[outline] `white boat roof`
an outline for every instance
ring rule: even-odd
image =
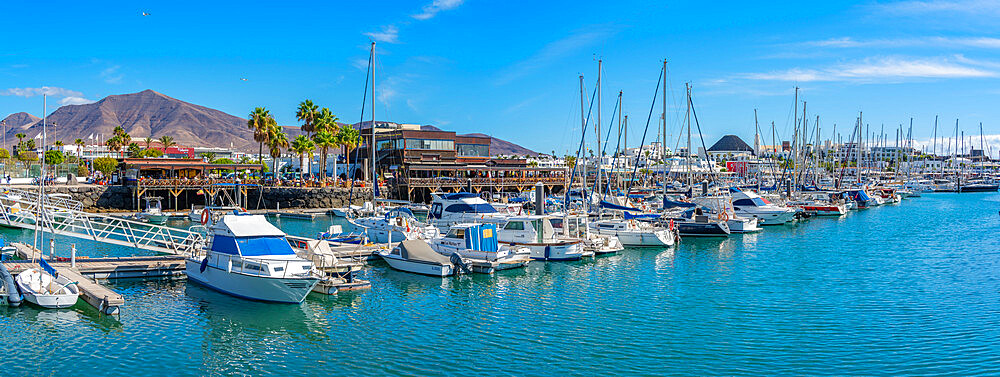
[[[231,233],[232,236],[239,237],[268,236],[285,236],[286,234],[266,220],[265,216],[261,215],[224,215],[215,226],[217,232],[222,232]]]

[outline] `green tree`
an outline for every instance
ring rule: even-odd
[[[161,143],[161,150],[165,151],[166,149],[176,145],[172,136],[161,136],[158,141]]]
[[[571,170],[575,169],[576,162],[577,158],[575,156],[566,155],[564,158],[565,163],[569,168]]]
[[[140,157],[147,158],[158,158],[163,156],[164,154],[161,150],[153,148],[149,149],[145,149],[140,152]]]
[[[140,146],[136,143],[129,143],[127,149],[130,157],[140,157],[141,151],[141,150]]]
[[[117,159],[112,158],[108,157],[101,157],[94,159],[93,164],[94,169],[101,172],[106,176],[109,176],[117,169],[118,163]]]
[[[61,147],[65,145],[64,144],[62,141],[58,140],[57,140],[52,144],[57,147]]]
[[[275,180],[277,183],[278,171],[278,166],[277,168],[278,159],[281,155],[282,149],[286,149],[289,148],[289,144],[287,136],[283,131],[282,128],[275,123],[267,131],[268,135],[267,137],[270,155],[273,160],[273,170],[275,173]]]
[[[37,153],[32,150],[20,150],[17,154],[17,159],[24,162],[31,161],[37,161],[38,159]]]
[[[74,140],[74,144],[77,148],[77,154],[81,156],[82,156],[82,150],[85,145],[85,142],[80,138],[78,138]]]
[[[44,159],[46,164],[55,165],[61,164],[65,161],[65,157],[61,151],[55,150],[49,150],[44,153]]]
[[[77,166],[77,176],[81,177],[85,177],[89,175],[89,170],[86,164],[80,162]]]
[[[151,143],[155,140],[148,136],[143,139],[146,146],[146,149],[148,149],[151,147]]]
[[[23,141],[26,136],[26,134],[22,133],[19,133],[15,134],[15,136],[18,140],[18,141],[17,145],[18,149],[23,149]]]
[[[316,147],[315,143],[307,137],[303,135],[299,135],[291,142],[291,150],[295,152],[300,159],[304,156],[309,156],[310,162],[314,151],[315,151]],[[305,170],[308,165],[302,165],[301,169],[303,173],[310,173]]]
[[[328,175],[326,170],[328,154],[330,148],[334,148],[338,146],[338,133],[340,128],[338,124],[339,118],[334,115],[328,108],[323,108],[319,113],[315,121],[314,127],[316,132],[312,137],[316,147],[321,149],[321,164],[323,167],[323,175],[324,179],[321,184],[325,186],[325,179]]]
[[[360,142],[360,134],[358,130],[352,127],[341,127],[337,135],[337,139],[340,145],[344,147],[349,179],[353,182],[353,177],[350,177],[350,151],[356,147]]]
[[[11,157],[10,152],[6,149],[0,148],[0,159],[5,159],[3,160],[10,159]]]
[[[221,158],[213,160],[212,164],[228,165],[235,164],[235,163],[232,159],[226,158]]]
[[[212,152],[201,153],[200,155],[206,162],[210,164],[216,161],[216,154]]]
[[[307,99],[300,103],[296,113],[297,120],[304,122],[302,123],[301,130],[311,136],[312,132],[316,132],[315,124],[315,120],[319,114],[318,108],[311,100]]]
[[[25,141],[25,145],[24,149],[32,151],[34,151],[37,147],[34,139],[31,139],[26,142]]]
[[[263,161],[263,145],[268,142],[269,144],[270,128],[277,123],[266,108],[262,107],[256,107],[250,114],[248,118],[248,128],[252,130],[254,140],[259,143],[259,151],[258,155],[262,167],[262,171],[264,171],[266,167]]]

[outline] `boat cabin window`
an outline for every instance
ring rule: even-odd
[[[486,203],[474,203],[470,204],[464,203],[456,203],[448,206],[445,211],[453,213],[497,213],[496,209],[492,206]]]
[[[524,230],[524,223],[520,221],[511,221],[506,224],[504,228],[506,230]]]
[[[733,205],[742,206],[764,206],[769,204],[760,198],[743,198],[745,199],[740,199],[733,202]]]
[[[464,239],[464,235],[465,229],[451,229],[447,235],[445,236],[448,238]]]

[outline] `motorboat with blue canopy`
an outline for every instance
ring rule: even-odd
[[[301,303],[321,278],[310,261],[296,255],[288,241],[285,233],[270,223],[261,215],[233,214],[222,216],[209,227],[209,245],[202,251],[193,253],[186,261],[186,272],[190,280],[227,294],[253,300],[289,303]]]

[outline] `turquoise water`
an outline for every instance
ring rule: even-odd
[[[71,310],[55,311],[0,307],[0,346],[9,357],[0,358],[0,375],[121,375],[136,371],[152,376],[221,375],[347,375],[510,374],[514,375],[621,374],[773,375],[1000,374],[1000,218],[1000,193],[984,194],[930,194],[895,205],[854,212],[840,219],[820,218],[793,225],[766,228],[765,232],[719,240],[686,238],[677,249],[626,250],[618,255],[571,263],[534,263],[526,269],[440,280],[393,271],[378,261],[364,275],[374,283],[370,291],[340,293],[336,296],[311,295],[302,306],[264,304],[235,299],[182,281],[134,280],[110,283],[127,301],[119,322],[98,315],[93,308],[79,304]],[[329,218],[315,221],[275,220],[287,232],[309,236],[329,226]],[[130,250],[108,247],[98,252],[129,254]],[[31,236],[4,230],[7,239]]]

